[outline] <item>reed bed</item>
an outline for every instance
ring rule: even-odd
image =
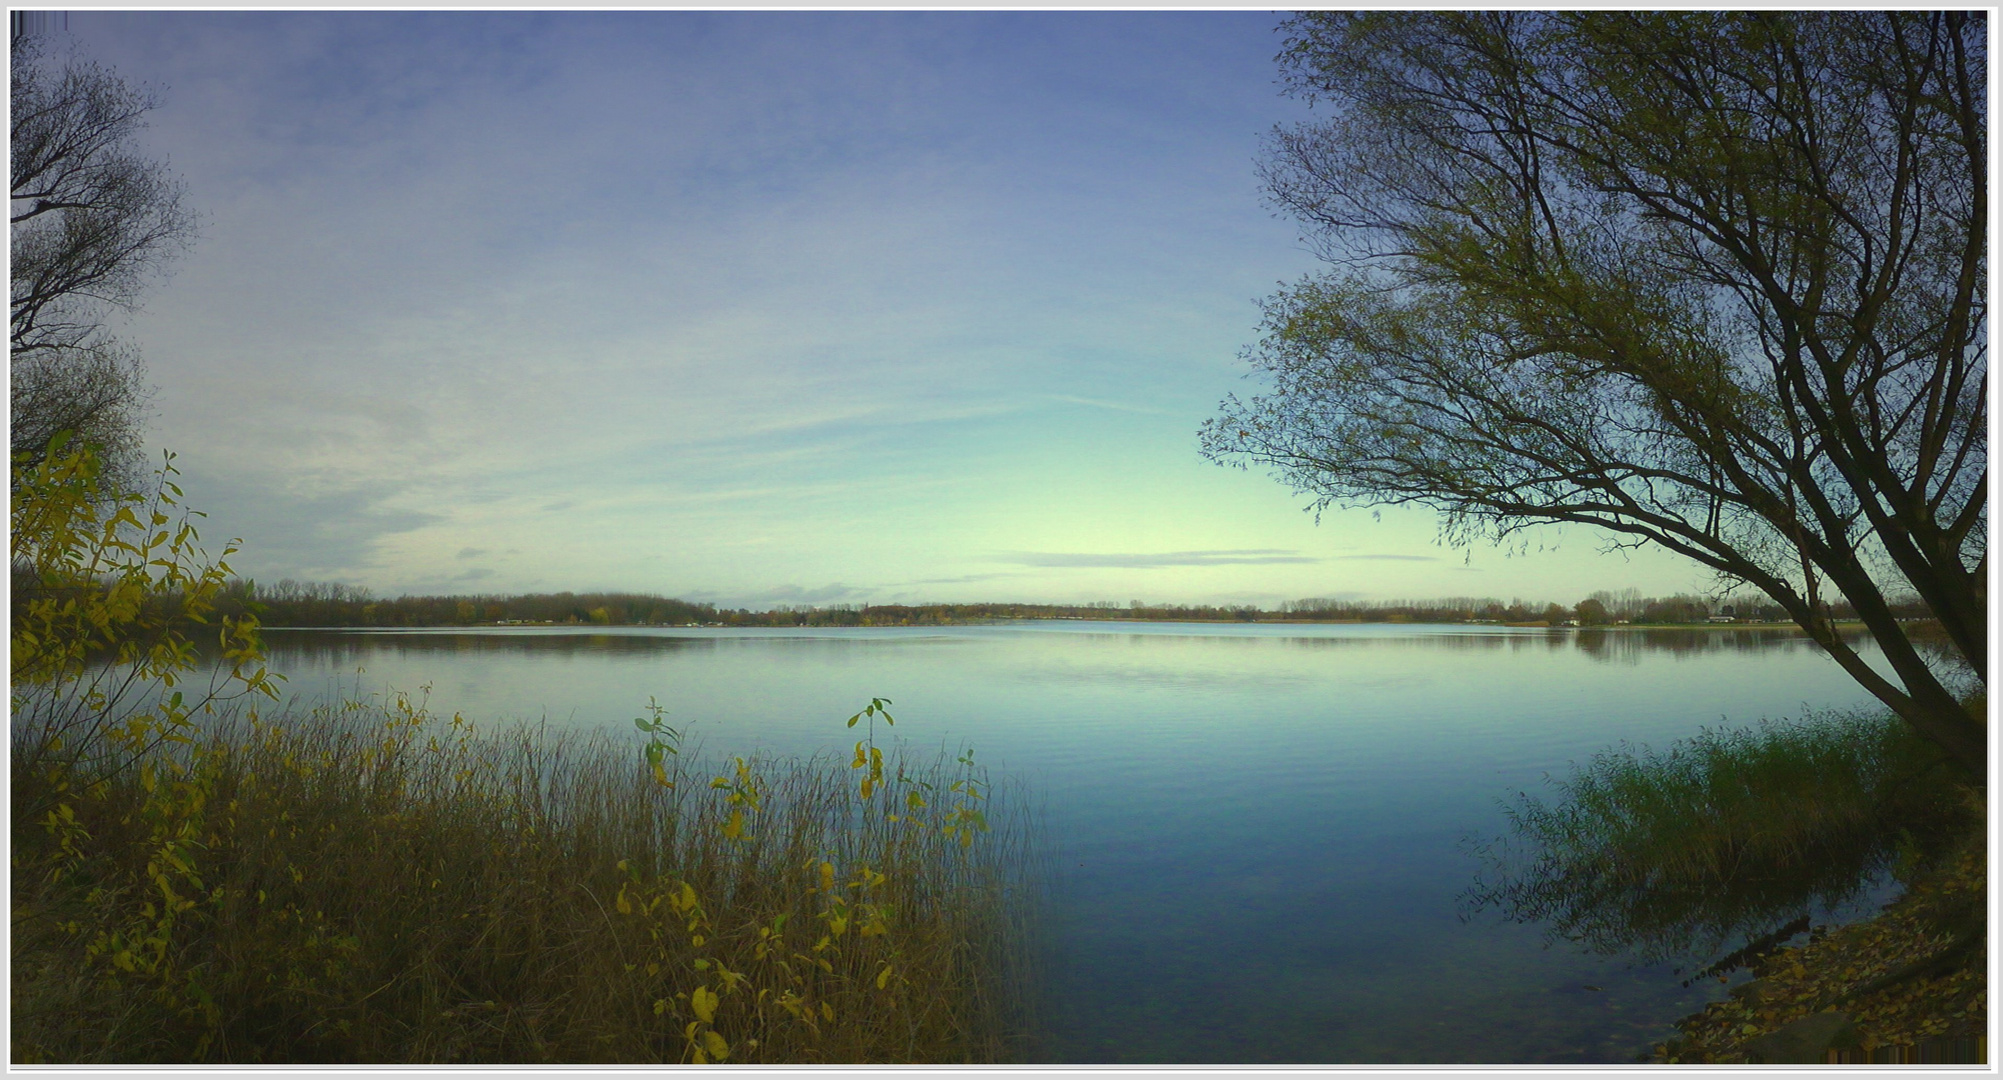
[[[852,759],[687,761],[659,713],[640,723],[646,742],[517,725],[485,733],[400,694],[265,719],[250,711],[209,722],[194,739],[86,776],[15,772],[16,794],[57,808],[14,825],[13,1050],[15,1062],[416,1063],[985,1063],[1020,1058],[1028,1029],[1029,934],[1035,913],[1028,816],[1006,791],[1000,800],[970,753],[919,759],[863,738]]]
[[[1888,871],[1908,879],[1940,851],[1980,824],[1980,798],[1955,781],[1941,752],[1889,713],[1815,713],[1800,720],[1702,733],[1660,751],[1626,745],[1597,755],[1564,779],[1549,781],[1556,797],[1548,801],[1526,793],[1505,808],[1513,836],[1478,845],[1488,868],[1463,901],[1476,908],[1497,907],[1515,919],[1547,923],[1555,933],[1607,953],[1632,951],[1650,959],[1715,950],[1736,936],[1756,936],[1815,907],[1835,905],[1855,896]]]

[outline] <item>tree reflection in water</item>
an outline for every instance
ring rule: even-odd
[[[1491,911],[1513,921],[1544,924],[1548,934],[1606,954],[1627,954],[1642,962],[1716,957],[1733,942],[1746,943],[1711,971],[1728,970],[1809,926],[1803,917],[1854,900],[1890,875],[1906,877],[1969,824],[1967,802],[1949,778],[1940,753],[1891,716],[1828,714],[1747,729],[1709,731],[1660,751],[1627,745],[1597,755],[1568,779],[1547,781],[1556,791],[1552,800],[1522,792],[1505,807],[1512,835],[1470,841],[1483,867],[1461,900],[1464,919]]]

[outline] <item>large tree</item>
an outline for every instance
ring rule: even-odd
[[[1262,165],[1274,205],[1303,222],[1330,268],[1271,297],[1261,339],[1246,355],[1271,392],[1225,403],[1203,430],[1204,453],[1219,462],[1263,464],[1323,507],[1412,502],[1439,510],[1449,539],[1462,543],[1549,522],[1593,525],[1615,545],[1657,544],[1768,594],[1855,678],[1978,780],[1986,775],[1986,723],[1971,716],[1892,611],[1901,594],[1917,594],[1976,677],[1986,679],[1986,27],[1981,13],[1919,12],[1308,13],[1289,20],[1281,61],[1290,91],[1327,110],[1322,119],[1274,132]],[[1847,599],[1883,652],[1884,675],[1830,625],[1829,603]]]
[[[181,206],[181,188],[162,164],[137,153],[133,140],[156,100],[101,66],[72,55],[53,55],[49,36],[15,25],[11,49],[11,451],[39,464],[57,432],[67,430],[96,445],[114,477],[128,482],[138,446],[147,391],[137,350],[105,333],[104,319],[112,308],[131,308],[148,276],[190,240],[194,220]]]

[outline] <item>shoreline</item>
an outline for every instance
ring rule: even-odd
[[[820,630],[873,629],[936,626],[975,626],[1035,622],[1097,622],[1204,626],[1256,626],[1261,625],[1332,626],[1494,627],[1601,632],[1678,630],[1691,631],[1780,630],[1806,633],[1794,622],[1672,623],[1620,623],[1583,626],[1537,622],[1382,620],[1346,619],[1150,619],[1068,616],[1027,616],[847,624],[767,623],[605,623],[515,620],[457,623],[388,624],[362,623],[304,625],[259,623],[259,630],[440,630],[526,628],[568,628],[582,630],[637,629],[813,629]],[[1839,632],[1865,631],[1862,621],[1849,620],[1832,623]]]

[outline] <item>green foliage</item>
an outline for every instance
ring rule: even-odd
[[[1492,907],[1517,920],[1546,922],[1553,933],[1603,952],[1634,952],[1653,958],[1714,952],[1735,936],[1754,937],[1816,906],[1843,902],[1889,869],[1911,873],[1942,845],[1965,832],[1971,821],[1967,791],[1947,777],[1942,753],[1895,718],[1879,714],[1825,714],[1790,723],[1706,732],[1661,751],[1624,746],[1598,755],[1566,779],[1550,781],[1557,797],[1549,801],[1524,793],[1507,809],[1514,837],[1479,844],[1488,869],[1463,901],[1477,910]]]
[[[59,434],[46,458],[32,464],[25,454],[14,458],[10,510],[12,586],[11,676],[14,686],[66,687],[82,680],[88,667],[105,662],[137,668],[141,678],[172,682],[192,666],[192,646],[185,636],[189,624],[205,624],[231,574],[226,559],[238,549],[233,541],[217,561],[208,561],[192,519],[202,515],[181,509],[171,454],[157,473],[151,492],[122,492],[103,482],[99,454]],[[257,621],[248,615],[220,621],[218,641],[237,681],[256,686]]]
[[[665,723],[666,709],[651,695],[647,707],[648,717],[634,718],[635,727],[649,738],[641,753],[657,783],[672,790],[678,782],[670,777],[668,766],[670,756],[675,759],[677,777],[679,773],[679,760],[682,731]]]
[[[35,819],[54,829],[71,794],[143,761],[163,743],[185,742],[192,719],[222,701],[245,695],[277,696],[273,679],[263,669],[254,615],[210,619],[228,578],[233,542],[212,562],[201,548],[192,513],[182,509],[171,456],[161,465],[151,492],[122,492],[105,483],[97,451],[59,435],[39,460],[15,456],[10,509],[12,586],[11,671],[13,810],[16,822]],[[212,632],[223,673],[204,687],[182,685],[196,665],[192,633]]]

